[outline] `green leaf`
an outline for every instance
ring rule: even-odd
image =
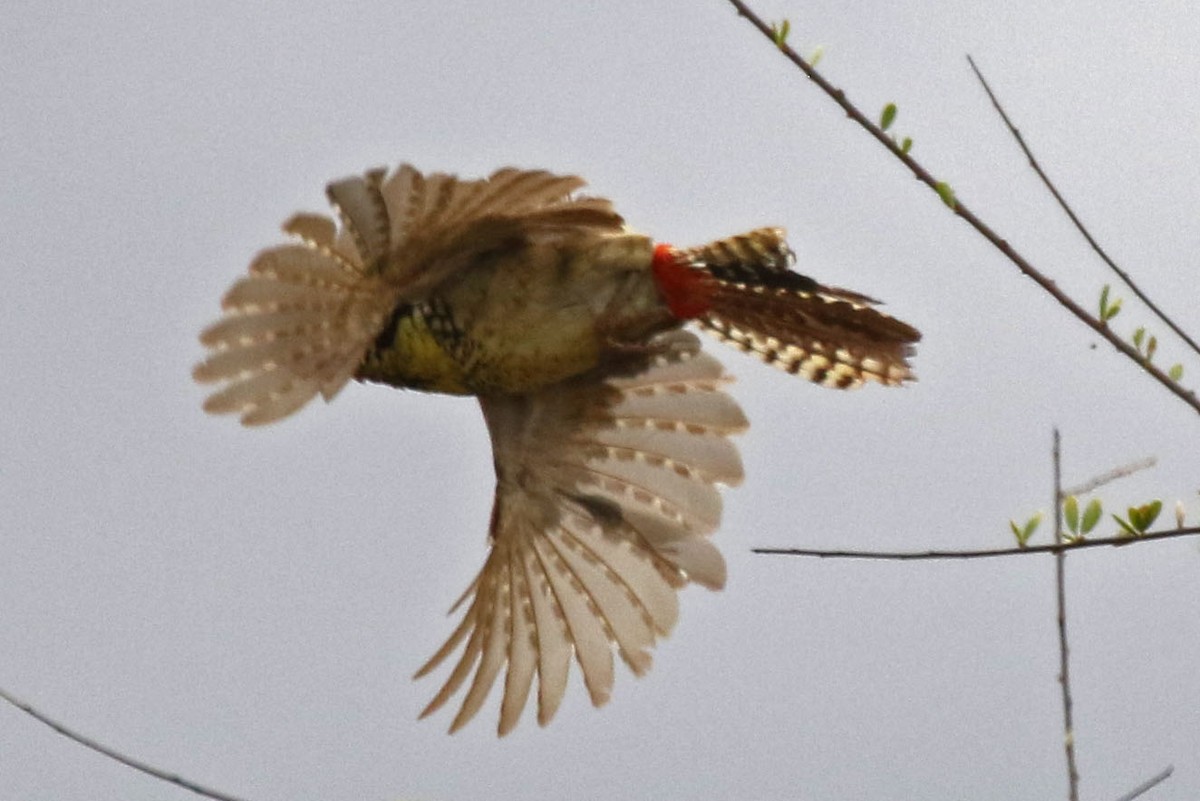
[[[1019,526],[1015,521],[1010,520],[1010,527],[1019,547],[1024,548],[1040,523],[1043,515],[1039,512],[1031,517],[1023,526]]]
[[[786,45],[787,39],[790,33],[790,20],[785,18],[779,24],[772,23],[772,32],[774,41],[777,47],[782,48]]]
[[[1168,376],[1174,381],[1178,382],[1182,378],[1184,371],[1183,365],[1179,363],[1175,363],[1168,371]]]
[[[948,183],[944,181],[938,181],[934,187],[939,196],[946,205],[952,209],[956,209],[957,205],[954,192]]]
[[[1141,351],[1143,341],[1145,334],[1145,328],[1144,327],[1138,327],[1134,332],[1132,336],[1132,341],[1136,348]]]
[[[1027,542],[1039,526],[1043,516],[1041,512],[1037,512],[1026,523],[1023,532],[1023,542]]]
[[[1091,532],[1099,521],[1102,513],[1102,505],[1099,499],[1093,498],[1085,508],[1082,521],[1082,533],[1086,534]]]
[[[1154,523],[1161,512],[1163,505],[1161,500],[1157,499],[1138,507],[1139,523],[1139,531],[1143,533],[1149,529]],[[1131,521],[1132,519],[1132,508],[1131,511]]]
[[[1112,515],[1113,519],[1115,520],[1122,530],[1123,531],[1118,532],[1118,536],[1134,537],[1138,535],[1137,530],[1123,519],[1116,515]]]
[[[1079,533],[1079,510],[1077,498],[1073,495],[1066,497],[1064,504],[1064,515],[1067,528],[1074,533]]]
[[[1155,336],[1151,335],[1147,343],[1146,354],[1147,361],[1152,361],[1157,348],[1157,340]]]
[[[1135,531],[1139,533],[1144,532],[1145,526],[1141,507],[1130,507],[1128,510],[1128,522]]]
[[[1101,291],[1100,300],[1100,318],[1102,322],[1106,322],[1112,319],[1119,313],[1121,305],[1121,299],[1118,298],[1110,303],[1110,285],[1105,284]]]
[[[815,68],[822,59],[824,52],[823,46],[817,46],[808,60],[809,66]]]
[[[897,106],[893,103],[888,103],[884,108],[881,114],[879,124],[881,129],[886,131],[890,128],[894,121],[897,113]]]
[[[1157,500],[1135,507],[1128,507],[1128,523],[1116,517],[1119,524],[1132,536],[1139,536],[1145,533],[1155,521],[1161,512],[1162,506],[1162,500]]]
[[[900,147],[902,153],[908,154],[912,147],[913,141],[910,137],[905,137],[902,141]]]

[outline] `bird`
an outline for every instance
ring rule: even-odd
[[[262,250],[221,299],[222,316],[199,335],[207,354],[192,372],[196,382],[217,385],[202,405],[208,413],[237,415],[246,427],[283,420],[318,396],[329,402],[351,381],[478,398],[492,445],[496,482],[483,567],[451,611],[461,618],[445,643],[416,673],[418,679],[453,661],[447,678],[420,715],[425,718],[462,693],[451,734],[475,717],[500,679],[499,736],[512,732],[533,694],[538,725],[549,724],[564,697],[574,660],[593,706],[606,704],[614,686],[614,654],[639,677],[650,668],[653,648],[677,623],[679,590],[692,583],[717,591],[727,580],[724,558],[711,541],[723,511],[719,485],[736,486],[743,481],[743,464],[731,438],[748,429],[746,415],[726,389],[732,378],[686,326],[692,325],[776,367],[827,387],[846,389],[870,382],[892,387],[915,379],[909,361],[921,334],[858,292],[826,286],[791,269],[795,258],[782,228],[769,226],[688,249],[656,241],[628,226],[609,200],[584,194],[581,177],[509,167],[477,180],[421,171],[406,163],[334,181],[325,190],[337,217],[299,212],[282,225],[293,241]]]

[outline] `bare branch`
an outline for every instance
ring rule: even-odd
[[[1094,251],[1143,303],[1196,353],[1200,355],[1200,346],[1189,336],[1142,291],[1128,274],[1115,263],[1093,237],[1077,216],[1053,183],[1041,167],[1022,135],[1012,122],[971,56],[967,55],[967,59],[972,69],[998,113],[1028,160],[1030,165],[1066,214]]]
[[[775,547],[753,547],[752,552],[759,554],[841,559],[883,560],[888,561],[957,560],[992,558],[1038,554],[1050,554],[1106,546],[1118,547],[1147,542],[1200,534],[1200,527],[1191,527],[1148,533],[1138,537],[1120,536],[1107,538],[1071,541],[1034,546],[976,550],[881,551],[810,549]]]
[[[25,713],[70,740],[102,755],[159,780],[172,784],[196,794],[217,801],[244,801],[236,796],[228,795],[186,779],[176,774],[169,773],[126,755],[85,736],[50,718],[28,704],[18,699],[4,690],[0,688],[0,699]]]
[[[1157,464],[1157,457],[1151,456],[1113,469],[1090,479],[1078,485],[1063,490],[1063,497],[1074,495],[1081,495],[1092,491],[1106,484],[1121,478],[1126,477],[1142,470],[1149,469]]]
[[[1170,765],[1155,776],[1135,788],[1128,793],[1120,797],[1117,801],[1132,801],[1168,778],[1173,774],[1174,769],[1174,765]]]
[[[1059,678],[1062,699],[1064,727],[1064,747],[1068,770],[1069,790],[1069,801],[1079,801],[1079,778],[1074,747],[1075,737],[1073,722],[1073,704],[1070,681],[1067,628],[1065,580],[1065,551],[1060,550],[1055,553],[1055,560],[1057,624],[1059,637],[1060,669]],[[1053,431],[1052,455],[1054,490],[1054,542],[1061,545],[1064,540],[1063,523],[1063,494],[1061,486],[1061,437],[1057,426]]]
[[[836,103],[842,108],[849,117],[904,163],[917,179],[926,184],[958,215],[1002,253],[1026,276],[1032,280],[1064,308],[1200,414],[1200,398],[1192,391],[1186,390],[1111,330],[1107,324],[1094,317],[1057,287],[1055,283],[1032,265],[957,198],[945,199],[946,187],[920,164],[895,141],[848,100],[845,93],[828,82],[785,42],[777,40],[770,27],[741,0],[728,0],[741,16],[748,20],[775,47]]]

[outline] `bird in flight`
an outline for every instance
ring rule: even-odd
[[[690,582],[718,590],[725,582],[725,561],[710,541],[722,512],[717,484],[738,485],[744,473],[731,437],[749,426],[738,404],[722,389],[732,379],[684,328],[689,322],[774,366],[828,387],[851,388],[868,381],[895,386],[913,378],[908,362],[919,331],[879,311],[867,295],[825,286],[790,269],[793,257],[781,228],[763,228],[694,248],[675,248],[629,229],[608,200],[579,194],[581,178],[509,168],[473,181],[403,165],[333,182],[326,189],[338,219],[301,212],[282,226],[296,241],[262,250],[222,299],[223,316],[200,334],[208,356],[193,370],[196,381],[219,385],[203,404],[208,413],[237,415],[247,427],[270,423],[294,413],[318,395],[329,401],[352,379],[404,388],[477,397],[492,441],[496,482],[485,565],[452,611],[466,609],[447,641],[416,674],[423,677],[458,652],[457,662],[421,717],[432,713],[466,687],[451,733],[473,718],[502,673],[499,734],[514,728],[536,683],[537,722],[548,724],[564,696],[573,657],[594,706],[607,702],[614,682],[614,651],[637,676],[648,670],[655,641],[669,633],[678,617],[677,591]]]

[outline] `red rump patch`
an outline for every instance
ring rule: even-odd
[[[692,319],[700,316],[711,309],[715,282],[707,273],[680,261],[675,248],[668,244],[662,243],[655,246],[652,261],[652,268],[658,289],[672,314],[681,319]]]

